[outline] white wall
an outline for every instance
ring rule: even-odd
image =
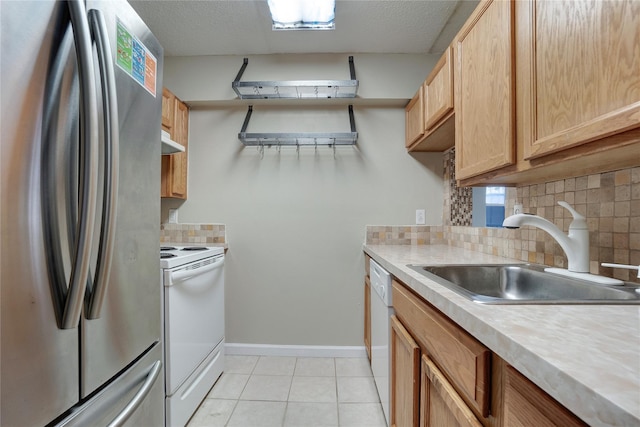
[[[264,159],[255,148],[244,148],[237,138],[246,110],[242,104],[235,108],[224,107],[192,109],[190,114],[189,157],[189,199],[185,202],[163,200],[163,219],[169,207],[178,207],[180,223],[225,223],[230,248],[227,254],[226,277],[227,341],[237,343],[308,345],[362,345],[363,315],[363,261],[362,246],[366,224],[413,224],[416,208],[427,209],[427,224],[441,224],[443,190],[441,153],[408,155],[404,147],[404,111],[400,108],[354,108],[359,139],[357,147],[339,147],[334,154],[331,148],[302,147],[298,153],[291,147],[265,149]],[[262,105],[255,112],[248,131],[297,131],[299,127],[311,132],[348,130],[346,107],[271,108]],[[185,92],[178,97],[198,92],[189,86],[202,84],[197,80],[174,75],[164,82],[173,91],[172,80],[177,78]]]
[[[394,54],[354,54],[354,66],[359,84],[358,97],[372,99],[403,98],[410,99],[438,60],[440,55]],[[192,102],[230,100],[236,97],[231,85],[243,62],[243,56],[204,56],[200,57],[175,57],[165,58],[164,71],[164,85],[169,88],[180,98],[187,103]],[[258,55],[248,56],[249,62],[241,80],[245,81],[266,80],[349,80],[348,54],[306,54],[304,55]]]

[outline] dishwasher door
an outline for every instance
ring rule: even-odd
[[[387,425],[389,425],[390,415],[390,332],[390,316],[395,313],[392,306],[391,287],[391,275],[372,259],[370,263],[371,297],[371,366],[376,386],[381,402]]]

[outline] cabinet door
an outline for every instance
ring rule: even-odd
[[[424,352],[430,356],[446,374],[450,381],[471,406],[475,408],[478,414],[485,417],[489,415],[490,405],[490,367],[491,351],[455,323],[432,306],[411,293],[406,287],[394,280],[392,286],[392,300],[397,317],[408,326],[412,333],[413,338],[419,343]]]
[[[557,426],[570,427],[587,427],[584,423],[542,390],[531,382],[511,366],[505,366],[504,425],[511,427],[525,427],[529,426],[544,427],[553,427]]]
[[[527,97],[531,106],[529,130],[524,136],[523,150],[525,159],[535,158],[640,127],[640,2],[636,0],[612,1],[589,0],[579,1],[568,0],[546,1],[531,0],[523,11],[527,16],[518,20],[519,30],[530,43],[523,61],[531,61],[520,68],[525,74],[518,79],[519,96]]]
[[[390,427],[417,427],[419,420],[420,349],[414,340],[395,315],[391,317],[391,404],[391,414]]]
[[[456,59],[455,76],[455,100],[456,112],[455,117],[456,179],[467,178],[514,164],[515,160],[515,146],[514,123],[515,111],[514,96],[514,30],[513,26],[514,12],[514,1],[485,0],[479,5],[459,33],[454,43]]]
[[[188,130],[189,114],[188,107],[182,102],[176,99],[175,110],[175,126],[176,130],[175,135],[176,141],[185,147],[185,152],[176,154],[172,156],[172,197],[176,197],[186,199],[187,197],[188,158]]]
[[[161,178],[161,197],[167,197],[183,199],[187,198],[188,157],[188,133],[189,113],[188,106],[172,95],[173,103],[173,125],[170,134],[173,139],[185,147],[185,152],[168,155],[163,155],[161,165],[162,169]],[[164,94],[165,90],[163,90],[163,111],[164,109]]]
[[[364,341],[367,354],[370,361],[371,359],[371,296],[370,292],[371,292],[370,280],[369,276],[365,276],[364,293]]]
[[[423,354],[421,368],[421,401],[420,405],[421,417],[420,425],[426,427],[438,427],[442,426],[453,427],[481,427],[483,426],[471,410],[460,397],[446,378],[433,362],[433,361]]]
[[[405,146],[408,148],[421,138],[424,134],[425,130],[424,113],[424,89],[422,85],[405,108]]]
[[[162,97],[162,129],[166,131],[170,134],[172,138],[175,138],[173,134],[174,124],[174,111],[175,97],[173,93],[166,88],[163,88]]]
[[[425,99],[425,108],[426,126],[427,132],[437,126],[440,121],[448,115],[453,112],[454,105],[453,80],[453,48],[449,47],[444,53],[425,82],[425,91],[424,95]]]

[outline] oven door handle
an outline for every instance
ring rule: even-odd
[[[197,268],[191,269],[181,270],[170,273],[170,278],[168,286],[171,286],[179,283],[191,278],[208,272],[221,267],[224,263],[224,257],[220,256],[218,259],[210,264]]]

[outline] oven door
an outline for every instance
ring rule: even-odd
[[[167,396],[172,395],[185,380],[224,338],[224,254],[164,271],[165,311],[165,344],[166,386]]]

